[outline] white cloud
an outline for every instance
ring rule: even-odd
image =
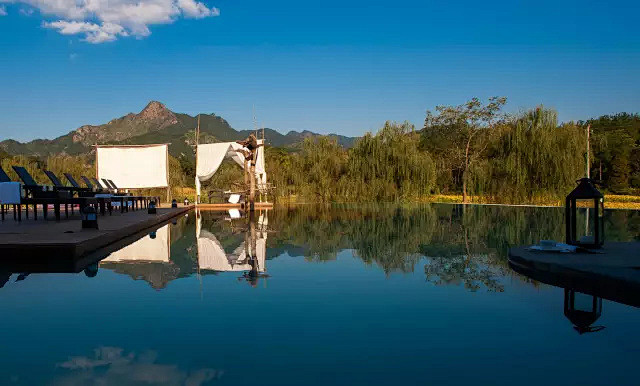
[[[64,35],[69,35],[84,34],[86,41],[92,43],[101,43],[115,40],[120,36],[129,36],[128,32],[120,25],[111,23],[103,23],[99,25],[94,23],[73,21],[65,21],[61,20],[54,22],[47,22],[43,23],[44,27],[58,30],[58,32]]]
[[[82,35],[86,41],[93,43],[101,43],[115,40],[120,37],[133,36],[140,38],[150,35],[150,26],[158,24],[170,24],[182,17],[199,19],[219,15],[219,10],[196,0],[0,0],[0,3],[14,1],[26,4],[38,10],[45,16],[52,16],[58,20],[43,22],[44,27],[58,30],[63,35]]]
[[[88,356],[71,357],[66,361],[58,364],[57,367],[63,370],[60,378],[53,380],[52,385],[95,384],[101,385],[106,384],[129,385],[152,384],[198,386],[220,379],[223,375],[223,371],[209,368],[205,368],[189,371],[172,364],[157,363],[158,354],[152,350],[138,354],[131,352],[126,354],[122,348],[112,347],[101,347],[94,350],[94,356]]]
[[[33,15],[34,11],[33,9],[29,8],[30,9],[21,8],[18,12],[24,16],[28,16],[28,17]]]
[[[0,6],[0,16],[6,16],[7,14],[6,8],[4,6]]]

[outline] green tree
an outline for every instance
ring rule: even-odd
[[[456,106],[437,106],[435,114],[427,110],[423,132],[423,146],[434,155],[445,159],[451,174],[457,176],[462,186],[463,202],[467,202],[467,185],[469,178],[469,172],[473,163],[478,161],[486,145],[485,139],[489,131],[494,127],[495,123],[501,116],[501,110],[508,100],[504,97],[490,97],[487,104],[483,104],[478,98],[474,98],[464,104]]]

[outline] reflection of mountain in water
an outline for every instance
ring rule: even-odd
[[[177,219],[176,224],[167,224],[150,234],[112,254],[100,262],[100,267],[130,276],[134,280],[145,280],[155,289],[165,288],[169,282],[178,278],[188,276],[196,270],[194,262],[190,255],[195,253],[193,246],[193,237],[189,238],[189,230],[195,231],[194,219],[189,216]]]

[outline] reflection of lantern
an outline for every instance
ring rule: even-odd
[[[594,296],[585,294],[569,289],[564,289],[564,314],[571,322],[578,333],[581,334],[589,332],[596,332],[604,329],[604,326],[591,326],[601,317],[602,307],[602,299]]]
[[[148,214],[155,214],[157,213],[156,208],[156,203],[155,201],[151,201],[148,206]]]
[[[184,205],[187,206],[189,205],[189,199],[185,197],[184,201]]]
[[[98,264],[99,263],[95,263],[91,264],[84,269],[84,272],[87,277],[95,277],[97,274],[99,269]]]
[[[587,178],[583,178],[578,181],[578,185],[566,198],[565,210],[566,232],[566,242],[567,244],[590,248],[599,248],[603,245],[604,239],[604,223],[603,219],[604,211],[604,195],[596,189],[591,179]]]
[[[156,231],[151,231],[153,232],[150,232],[149,236],[151,239],[155,239],[157,236]]]
[[[82,218],[82,228],[94,229],[98,229],[97,214],[95,208],[91,206],[85,206],[83,209],[81,214]]]
[[[173,199],[171,205],[172,208],[177,208],[177,200],[175,199]]]

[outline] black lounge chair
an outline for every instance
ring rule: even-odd
[[[59,191],[69,191],[72,195],[75,194],[80,198],[93,197],[97,199],[99,205],[100,213],[103,215],[105,215],[107,208],[110,215],[112,212],[111,197],[94,197],[97,195],[93,191],[87,188],[82,188],[76,185],[71,187],[67,186],[59,179],[55,173],[49,170],[42,170],[45,174]],[[65,203],[65,211],[68,210]],[[72,214],[74,207],[72,204]],[[68,175],[66,179],[69,179]]]
[[[143,196],[138,196],[138,198],[142,199],[145,203],[145,204],[149,202],[150,201],[154,200],[158,203],[160,201],[159,197]],[[119,191],[119,189],[113,181],[114,180],[108,179],[103,179],[103,180],[107,186],[108,185],[110,188],[116,190],[114,191]]]
[[[156,199],[157,198],[145,196],[134,196],[131,194],[120,192],[120,190],[115,184],[112,180],[103,178],[101,183],[108,187],[107,188],[111,190],[116,194],[122,195],[126,195],[133,198],[136,203],[140,206],[147,206],[149,201]],[[99,180],[94,179],[97,184],[101,184]]]
[[[83,175],[82,174],[81,178],[84,182],[87,187],[95,192],[106,193],[101,187],[102,186],[94,186],[94,183],[87,177]]]
[[[12,166],[18,177],[22,180],[26,195],[20,202],[26,206],[26,215],[28,219],[28,206],[33,204],[34,214],[34,219],[37,220],[37,206],[41,204],[45,220],[47,218],[48,206],[53,204],[56,221],[60,221],[60,206],[65,204],[65,214],[68,218],[68,205],[79,205],[80,210],[89,205],[97,205],[97,199],[92,197],[81,197],[75,198],[68,189],[61,190],[55,187],[51,190],[47,190],[41,185],[37,183],[25,168],[17,166]],[[21,209],[18,213],[18,220],[21,221]]]
[[[131,203],[131,206],[134,210],[138,208],[137,202],[142,198],[126,194],[118,193],[114,190],[108,187],[106,189],[100,181],[95,178],[89,178],[83,175],[81,177],[87,186],[90,187],[103,194],[110,194],[114,199],[119,197],[121,204],[121,212],[128,211],[129,209],[129,203]],[[144,202],[146,207],[146,200],[145,202]]]

